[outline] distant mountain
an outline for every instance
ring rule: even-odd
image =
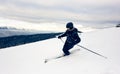
[[[37,31],[24,29],[18,29],[13,27],[9,27],[3,26],[5,27],[0,27],[0,37],[6,37],[10,36],[23,35],[27,35],[36,34],[43,33],[47,33],[49,32]]]
[[[62,34],[60,33],[40,33],[42,34],[38,34],[26,35],[19,35],[15,36],[3,37],[0,38],[0,49],[3,48],[7,48],[8,47],[20,45],[34,42],[48,39],[56,37],[56,35]]]
[[[17,28],[4,26],[2,27],[0,27],[0,30],[11,30],[9,29],[13,30],[17,30]]]

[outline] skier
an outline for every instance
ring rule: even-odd
[[[59,39],[66,36],[67,38],[64,45],[62,51],[63,49],[64,55],[65,56],[70,55],[70,54],[69,50],[74,47],[74,45],[78,44],[81,40],[79,36],[78,37],[78,32],[81,33],[83,32],[76,30],[78,29],[74,27],[72,22],[70,22],[66,24],[66,29],[67,27],[66,33],[65,31],[62,35],[58,36]]]

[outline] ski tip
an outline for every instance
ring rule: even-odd
[[[109,59],[107,57],[103,56],[101,56],[105,59]]]
[[[48,61],[49,60],[45,59],[44,63],[47,63]]]
[[[47,63],[47,61],[44,61],[44,63]]]

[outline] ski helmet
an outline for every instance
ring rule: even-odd
[[[72,29],[73,28],[73,24],[74,23],[70,22],[66,24],[66,28],[68,28]]]

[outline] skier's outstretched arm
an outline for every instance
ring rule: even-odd
[[[66,30],[66,32],[58,36],[59,39],[66,36],[67,32]]]

